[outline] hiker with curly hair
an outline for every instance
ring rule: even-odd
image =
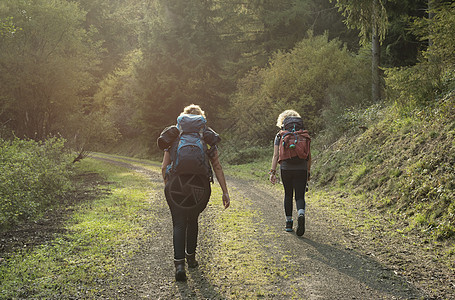
[[[293,110],[285,110],[278,116],[276,124],[280,129],[275,138],[274,143],[274,150],[269,177],[271,183],[274,184],[278,182],[276,171],[277,165],[280,164],[280,172],[285,194],[284,197],[284,208],[286,220],[285,230],[288,232],[293,232],[293,199],[295,194],[295,200],[298,218],[298,222],[296,234],[301,237],[305,231],[305,195],[307,183],[310,177],[311,161],[310,142],[311,140],[307,132],[303,127],[303,121],[299,114]]]
[[[198,216],[205,209],[211,193],[210,184],[213,180],[212,175],[212,168],[223,192],[222,201],[225,209],[230,206],[230,199],[223,170],[219,160],[219,154],[216,144],[220,139],[218,135],[206,125],[205,112],[197,105],[193,104],[184,108],[177,120],[177,126],[171,126],[165,129],[158,140],[158,145],[164,152],[162,164],[162,174],[165,185],[165,195],[171,212],[173,227],[173,238],[175,273],[175,278],[178,282],[187,280],[185,265],[185,257],[189,268],[197,268],[196,252],[198,232]],[[194,207],[183,207],[187,203],[192,201],[195,203]],[[172,189],[179,188],[181,184],[188,184],[178,192]],[[189,147],[185,147],[188,143]]]

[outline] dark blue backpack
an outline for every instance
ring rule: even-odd
[[[208,150],[207,143],[204,139],[204,134],[207,130],[206,121],[204,117],[200,115],[185,114],[178,117],[177,122],[177,127],[179,131],[179,138],[177,138],[171,146],[170,151],[172,162],[169,169],[170,174],[198,174],[207,176],[212,181],[212,171],[208,157]]]

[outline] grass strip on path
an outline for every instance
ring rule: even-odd
[[[206,277],[219,291],[227,299],[251,299],[281,297],[292,298],[293,293],[292,289],[280,289],[287,277],[291,272],[292,266],[286,253],[281,253],[279,249],[274,248],[275,231],[269,230],[262,217],[261,212],[252,208],[251,200],[240,196],[234,189],[230,189],[231,205],[226,211],[221,206],[221,190],[216,186],[212,192],[212,197],[206,210],[202,214],[200,228],[204,228],[204,232],[201,234],[200,253],[202,263],[200,267]]]

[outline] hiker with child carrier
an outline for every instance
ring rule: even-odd
[[[185,258],[189,268],[194,268],[198,266],[198,262],[195,257],[197,244],[198,230],[198,216],[205,208],[209,200],[211,192],[211,184],[214,172],[223,192],[222,199],[224,207],[227,208],[231,205],[223,170],[219,160],[217,144],[220,140],[219,135],[206,125],[205,112],[197,105],[192,104],[186,107],[177,119],[177,125],[170,126],[164,129],[157,141],[158,147],[164,151],[162,166],[162,174],[165,184],[165,197],[171,212],[173,227],[173,236],[175,275],[176,281],[183,281],[187,279],[185,267]]]
[[[299,114],[293,110],[285,110],[278,116],[277,125],[280,129],[275,138],[274,143],[274,150],[271,167],[269,174],[271,183],[274,184],[278,182],[276,171],[277,164],[280,164],[281,179],[283,184],[285,194],[284,197],[284,207],[286,219],[285,229],[288,233],[293,231],[293,198],[295,192],[295,199],[298,217],[296,234],[301,237],[305,231],[305,194],[308,181],[310,177],[311,161],[311,156],[310,145],[311,139],[307,130],[304,129],[303,121]]]

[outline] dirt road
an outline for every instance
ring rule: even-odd
[[[200,217],[200,232],[198,250],[199,268],[188,272],[188,281],[184,283],[175,282],[172,255],[172,230],[170,214],[162,192],[161,176],[158,171],[138,166],[133,160],[129,163],[103,159],[146,174],[158,186],[156,194],[152,195],[154,208],[159,216],[157,223],[146,225],[152,236],[144,241],[139,252],[129,260],[124,262],[120,276],[122,284],[115,290],[107,290],[104,296],[108,298],[133,299],[332,299],[430,299],[424,293],[391,270],[377,262],[373,256],[363,255],[345,245],[356,242],[357,237],[348,235],[342,226],[328,219],[323,212],[313,208],[311,199],[307,199],[307,221],[306,232],[302,238],[293,233],[284,232],[282,193],[266,184],[247,182],[230,178],[228,180],[232,204],[230,211],[222,211],[216,202],[222,200],[212,197],[210,204]],[[233,218],[233,223],[221,228],[217,227],[217,220],[221,218],[230,218],[228,214],[244,214],[247,221],[243,223]]]

